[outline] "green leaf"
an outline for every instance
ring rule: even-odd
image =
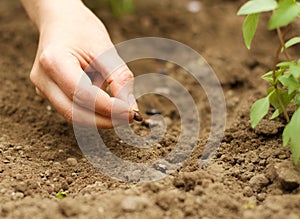
[[[294,62],[286,61],[282,62],[281,62],[276,65],[278,67],[285,69],[292,65],[293,63],[294,65]]]
[[[272,84],[274,83],[274,82],[273,78],[274,80],[273,75],[273,71],[270,71],[268,72],[263,75],[262,76],[261,78],[267,81]]]
[[[240,15],[245,15],[258,13],[262,12],[269,11],[276,9],[277,5],[277,4],[276,0],[251,0],[247,2],[240,8],[240,9],[237,14]]]
[[[282,83],[283,86],[287,88],[288,92],[288,94],[290,94],[295,91],[300,89],[300,84],[298,80],[293,77],[289,77],[285,75],[282,76],[277,79]]]
[[[300,37],[294,37],[292,38],[285,43],[285,47],[288,48],[299,43],[300,43]]]
[[[110,4],[112,9],[113,14],[118,17],[123,15],[133,13],[135,9],[135,5],[133,0],[110,0]]]
[[[300,94],[296,94],[294,100],[294,105],[299,105],[300,107]]]
[[[259,18],[259,14],[251,14],[247,16],[243,24],[243,29],[242,27],[243,33],[244,41],[247,48],[250,49],[251,45],[251,43],[255,34],[258,24]]]
[[[270,120],[272,120],[276,118],[282,113],[280,109],[276,109],[270,118]]]
[[[290,140],[290,123],[285,126],[282,136],[283,144],[284,148],[285,147],[287,146]]]
[[[268,113],[269,107],[269,97],[265,97],[265,98],[260,99],[255,102],[252,106],[251,108],[250,117],[251,123],[253,128],[255,128],[264,116]]]
[[[295,94],[296,93],[288,94],[289,93],[285,90],[282,90],[278,88],[278,94],[280,97],[285,108],[290,104],[292,99],[294,98]],[[272,106],[276,109],[279,109],[281,113],[281,107],[279,103],[277,95],[275,91],[275,89],[273,89],[273,92],[268,95],[269,97],[269,101]]]
[[[294,0],[280,0],[277,8],[271,17],[269,24],[269,29],[271,30],[279,27],[284,26],[288,24],[294,20],[299,15],[300,11],[300,5]]]
[[[289,142],[290,144],[290,150],[291,150],[294,163],[297,165],[300,159],[300,115],[300,108],[298,108],[294,113],[289,123],[285,128],[283,134],[283,145],[286,146]]]
[[[297,65],[296,63],[292,63],[289,68],[289,69],[286,74],[287,76],[291,76],[290,75],[294,77],[296,79],[298,79],[300,76],[300,66],[297,62]]]
[[[67,193],[65,192],[59,192],[56,194],[56,198],[61,199],[65,198],[67,195]]]

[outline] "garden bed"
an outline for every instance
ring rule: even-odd
[[[199,169],[199,159],[202,155],[209,131],[210,108],[203,91],[181,76],[179,67],[164,62],[144,61],[131,63],[130,66],[135,74],[162,71],[184,82],[195,99],[201,116],[201,130],[200,138],[192,155],[179,171],[160,181],[138,184],[123,183],[112,179],[98,171],[85,159],[77,145],[72,126],[63,120],[50,105],[47,101],[37,96],[29,79],[29,74],[37,45],[38,36],[19,3],[14,1],[2,0],[0,6],[0,79],[2,83],[0,94],[0,218],[207,218],[283,218],[298,219],[300,214],[300,177],[293,165],[289,150],[282,148],[281,134],[284,120],[280,118],[271,122],[265,120],[253,131],[249,121],[249,110],[253,102],[264,95],[266,84],[260,79],[260,75],[268,70],[272,64],[273,47],[278,43],[275,33],[265,31],[266,22],[261,22],[258,33],[254,41],[253,51],[249,52],[244,46],[241,31],[243,18],[235,15],[243,1],[203,1],[200,12],[192,13],[185,9],[188,1],[137,1],[137,8],[135,13],[119,19],[114,17],[108,8],[94,9],[96,14],[104,21],[115,44],[132,38],[153,36],[170,38],[186,44],[201,54],[213,68],[219,79],[223,88],[227,105],[227,124],[224,138],[214,158],[206,169]],[[134,149],[125,145],[109,130],[101,131],[105,141],[115,154],[125,159],[137,162],[160,158],[169,152],[172,148],[180,129],[178,117],[173,115],[174,107],[154,98],[151,102],[143,98],[139,100],[142,113],[149,108],[155,108],[159,110],[171,120],[167,135],[160,143],[162,147],[157,147],[152,150]],[[55,196],[59,191],[66,191],[67,197],[61,200]],[[135,123],[135,131],[144,134],[147,130]],[[292,49],[292,55],[299,55],[299,51]]]

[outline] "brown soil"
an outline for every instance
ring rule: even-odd
[[[236,17],[236,11],[243,2],[237,1],[204,1],[200,12],[195,14],[188,12],[185,8],[187,0],[178,1],[138,0],[136,13],[119,19],[115,18],[107,8],[95,9],[95,13],[103,20],[115,43],[138,37],[156,36],[174,39],[189,45],[200,53],[211,65],[220,79],[226,97],[228,114],[225,136],[213,160],[206,169],[199,169],[199,162],[209,129],[209,107],[204,94],[187,82],[191,92],[197,101],[202,118],[203,130],[197,146],[192,155],[179,171],[160,181],[137,184],[124,183],[111,179],[95,169],[83,156],[75,139],[72,126],[64,121],[48,103],[36,95],[33,86],[29,80],[29,73],[35,53],[38,37],[19,3],[15,1],[1,0],[0,5],[0,77],[2,84],[0,91],[0,218],[207,218],[283,218],[300,219],[300,175],[292,164],[289,151],[281,146],[281,134],[283,125],[280,119],[271,123],[266,120],[254,131],[249,124],[249,109],[254,100],[262,96],[266,86],[259,77],[265,71],[271,66],[274,47],[278,42],[274,33],[265,31],[266,21],[261,22],[251,53],[245,49],[241,34],[242,17]],[[174,107],[152,97],[153,101],[139,100],[142,111],[148,108],[157,108],[172,119],[172,123],[160,146],[150,150],[137,150],[133,152],[131,148],[122,144],[111,131],[103,131],[105,141],[115,154],[125,159],[140,162],[165,156],[172,148],[179,130],[178,116],[172,114]],[[154,62],[139,62],[130,64],[134,72],[153,72],[163,68],[171,75],[177,75],[178,67]],[[61,200],[55,197],[59,191],[67,191],[67,197]],[[148,131],[136,125],[134,130],[142,134]],[[299,55],[299,51],[293,50],[293,55]]]

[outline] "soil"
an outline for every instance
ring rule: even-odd
[[[227,103],[227,123],[224,138],[212,161],[203,169],[199,168],[199,162],[209,131],[210,110],[205,94],[188,79],[186,83],[189,90],[195,99],[201,116],[202,128],[199,140],[191,156],[178,171],[159,181],[137,184],[120,182],[105,175],[93,167],[82,154],[74,136],[72,125],[67,123],[51,106],[48,101],[37,96],[29,79],[29,74],[36,51],[38,36],[18,1],[2,0],[0,6],[0,77],[2,84],[0,91],[0,218],[206,218],[278,218],[300,219],[300,173],[293,165],[288,148],[283,148],[281,138],[284,120],[280,118],[272,122],[264,120],[254,131],[249,124],[249,108],[256,99],[263,96],[267,85],[258,77],[272,66],[272,55],[278,42],[274,32],[266,31],[266,20],[263,16],[251,52],[244,47],[241,31],[243,17],[237,17],[236,13],[243,1],[202,1],[201,12],[193,13],[186,10],[187,0],[175,1],[141,0],[137,1],[136,12],[118,19],[105,7],[93,9],[106,25],[115,43],[138,37],[158,36],[174,39],[186,44],[200,53],[214,69],[222,85]],[[100,131],[104,140],[113,153],[126,160],[141,162],[162,157],[171,151],[180,131],[180,121],[172,104],[161,98],[151,97],[138,99],[142,112],[150,108],[158,109],[171,120],[167,133],[158,146],[152,149],[133,149],[120,141],[111,130]],[[180,69],[165,62],[146,61],[129,64],[134,72],[156,72],[162,70],[175,77]],[[147,133],[147,128],[134,124],[134,131],[142,135]],[[67,193],[67,197],[63,199],[56,198],[56,194],[63,191]],[[299,55],[299,50],[295,49],[291,51],[294,56]],[[295,34],[299,29],[296,24],[293,29]],[[178,81],[186,79],[178,77]]]

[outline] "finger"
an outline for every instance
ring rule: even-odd
[[[91,81],[81,68],[81,67],[77,59],[72,55],[58,48],[54,48],[46,50],[41,56],[40,62],[45,70],[48,72],[55,83],[61,88],[68,98],[72,100],[83,107],[93,110],[102,115],[107,117],[111,117],[113,103],[117,101],[115,111],[120,117],[129,118],[131,114],[128,104],[124,102],[111,97],[105,92],[96,86],[92,85]]]
[[[124,125],[132,122],[132,118],[129,122],[128,119],[122,119],[114,118],[114,120],[112,123],[112,119],[99,114],[95,114],[95,113],[85,108],[78,105],[69,99],[60,89],[55,83],[48,80],[43,87],[43,91],[48,99],[62,116],[68,121],[74,124],[78,125],[91,126],[95,125],[99,128],[107,129],[116,126],[120,125]]]
[[[132,72],[131,72],[126,64],[120,57],[115,49],[116,48],[111,48],[111,49],[103,53],[96,58],[91,64],[97,70],[102,73],[103,77],[109,85],[113,95],[114,96],[124,101],[130,105],[131,109],[138,110],[137,104],[133,94],[133,81],[134,77]]]
[[[108,84],[103,77],[99,72],[96,71],[91,73],[88,72],[87,74],[91,80],[93,85],[94,85],[100,88],[105,91],[106,91]]]
[[[43,98],[47,98],[45,96],[41,91],[41,90],[36,87],[35,89],[37,94],[38,95]]]

